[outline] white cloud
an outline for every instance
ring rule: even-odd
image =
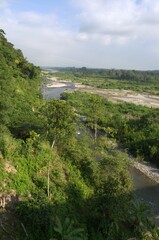
[[[6,9],[8,6],[8,2],[10,1],[6,0],[0,0],[0,11],[2,9]]]
[[[72,2],[81,9],[78,15],[78,18],[80,22],[80,30],[81,34],[88,34],[90,39],[95,33],[100,39],[101,35],[107,36],[111,39],[110,43],[116,41],[116,43],[120,43],[121,41],[126,43],[128,40],[132,40],[137,38],[144,34],[146,36],[151,27],[157,31],[159,24],[159,0],[143,0],[139,1],[131,0],[84,0],[78,1],[76,0]]]
[[[76,40],[83,41],[87,40],[88,38],[88,34],[86,33],[78,33],[76,37]]]
[[[19,14],[8,11],[5,17],[0,17],[1,25],[5,31],[7,35],[8,40],[14,44],[16,48],[22,49],[26,57],[35,63],[39,65],[66,65],[67,62],[69,65],[82,64],[82,61],[77,59],[78,57],[73,54],[78,52],[79,43],[77,45],[76,34],[70,31],[61,28],[59,20],[57,16],[53,14],[40,14],[33,12],[22,12]],[[79,52],[82,50],[80,48]]]
[[[27,58],[36,64],[41,65],[72,66],[81,66],[115,68],[140,68],[144,69],[149,68],[156,68],[159,61],[158,51],[159,53],[159,34],[158,30],[159,24],[159,0],[79,0],[70,0],[76,9],[77,14],[72,20],[72,26],[76,20],[76,29],[69,25],[64,27],[63,22],[55,13],[45,14],[31,11],[15,13],[8,5],[12,0],[1,0],[0,5],[0,9],[3,9],[0,19],[1,28],[5,30],[7,34],[7,38],[18,48],[22,49]]]

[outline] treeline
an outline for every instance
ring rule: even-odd
[[[151,81],[158,80],[159,78],[159,71],[146,71],[132,70],[114,69],[92,69],[84,67],[80,68],[67,68],[57,69],[61,72],[72,72],[75,76],[80,77],[103,77],[113,79],[124,80],[128,80],[145,81]]]
[[[80,240],[115,240],[127,240],[132,237],[139,239],[155,239],[158,235],[158,229],[155,225],[150,209],[142,202],[137,201],[133,196],[131,180],[128,169],[129,165],[127,155],[118,151],[115,139],[117,135],[117,128],[122,122],[121,113],[127,112],[125,119],[130,120],[137,112],[140,116],[149,111],[145,108],[139,110],[135,109],[131,116],[128,115],[128,107],[113,105],[99,97],[76,92],[71,95],[64,95],[66,101],[54,99],[46,102],[40,93],[41,80],[40,75],[40,69],[27,61],[20,50],[16,50],[12,44],[8,42],[2,29],[0,35],[0,62],[1,66],[0,73],[0,127],[1,131],[0,140],[0,188],[1,196],[5,195],[17,201],[11,201],[6,207],[6,217],[1,221],[0,236],[2,240],[9,236],[11,239],[26,240],[76,239]],[[14,222],[8,219],[10,212],[19,219]],[[88,128],[80,119],[82,113],[86,118]],[[115,115],[109,109],[114,107]],[[106,134],[102,134],[103,130]]]
[[[111,69],[89,68],[83,67],[79,68],[71,67],[66,68],[68,67],[62,68],[56,68],[55,70],[62,73],[72,73],[75,75],[73,76],[82,77],[104,77],[112,79],[125,80],[147,81],[151,81],[159,79],[159,70],[149,70],[145,71],[137,70],[133,70],[115,69]],[[51,75],[52,71],[54,68],[49,68],[48,70]]]
[[[159,94],[159,72],[157,71],[145,71],[127,70],[105,69],[89,69],[84,67],[82,68],[73,68],[59,69],[59,72],[53,74],[60,77],[59,78],[71,80],[75,82],[80,82],[84,84],[100,88],[107,89],[123,89],[136,91],[145,92],[156,94]],[[48,74],[51,74],[51,70],[50,73]]]

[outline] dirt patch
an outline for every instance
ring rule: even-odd
[[[147,106],[148,107],[159,108],[159,96],[153,95],[146,93],[140,93],[128,90],[112,89],[101,89],[88,86],[80,84],[81,83],[75,83],[76,90],[79,90],[83,92],[88,92],[102,96],[105,98],[114,102],[124,102],[133,103],[139,105]]]
[[[9,161],[6,161],[5,164],[5,171],[8,173],[15,173],[13,174],[17,173],[17,171],[14,166],[13,167]]]

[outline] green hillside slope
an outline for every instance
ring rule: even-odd
[[[40,69],[27,61],[20,50],[15,49],[13,45],[6,40],[4,32],[0,29],[0,240],[49,240],[53,239],[62,240],[105,240],[127,240],[131,237],[138,239],[157,239],[158,234],[151,215],[150,209],[143,203],[136,200],[133,196],[131,179],[128,169],[129,165],[127,155],[116,150],[116,143],[114,139],[102,134],[94,138],[94,133],[80,121],[78,112],[68,102],[55,99],[45,102],[40,92],[41,81],[40,74]],[[92,113],[89,120],[92,127],[96,132],[98,116],[101,116],[100,108],[102,99],[93,96],[87,110]],[[81,134],[76,133],[80,130]]]

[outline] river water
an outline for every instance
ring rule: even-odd
[[[65,91],[71,89],[75,89],[75,85],[71,82],[61,82],[60,80],[60,84],[65,84],[65,86],[61,87],[49,87],[49,88],[45,86],[42,87],[42,93],[43,93],[46,100],[48,100],[52,98],[55,98],[60,99],[60,95]],[[53,82],[55,81],[51,81],[51,83],[55,83]],[[57,82],[57,81],[55,82],[56,84]],[[45,80],[44,78],[43,80]]]
[[[153,181],[141,172],[135,168],[131,168],[130,171],[133,181],[134,188],[134,192],[136,196],[140,199],[145,201],[145,202],[151,206],[158,219],[159,215],[159,184]]]
[[[137,197],[138,198],[144,201],[150,205],[153,209],[156,216],[157,218],[159,215],[159,184],[156,183],[150,179],[138,170],[135,168],[131,168],[130,171],[132,177],[134,188],[134,193]],[[65,85],[64,87],[48,88],[45,86],[43,86],[42,91],[44,95],[44,97],[48,100],[52,98],[60,98],[61,93],[68,89],[75,89],[75,87],[73,83],[69,82],[61,82],[59,83],[64,83]]]

